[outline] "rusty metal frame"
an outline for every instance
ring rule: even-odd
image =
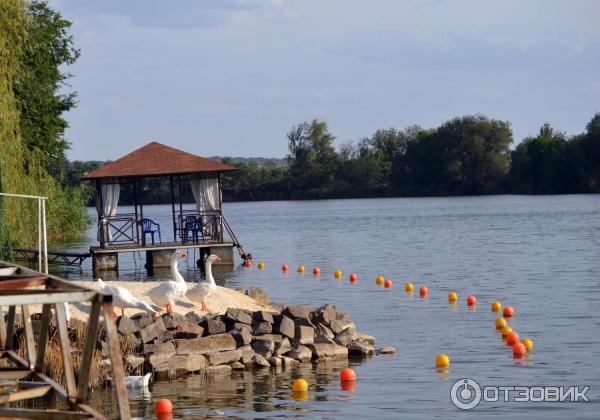
[[[104,320],[111,364],[114,391],[116,395],[119,411],[119,419],[131,419],[128,397],[125,387],[125,378],[115,321],[116,317],[112,305],[112,296],[67,281],[54,276],[41,273],[22,267],[0,261],[0,267],[18,267],[15,274],[0,277],[0,358],[9,358],[17,366],[0,368],[0,379],[9,379],[16,389],[0,397],[0,416],[32,418],[90,418],[101,419],[105,417],[85,404],[89,384],[91,363],[96,345],[101,314]],[[81,366],[76,379],[68,335],[64,302],[91,302],[91,308],[88,320]],[[65,376],[66,390],[55,379],[44,374],[44,356],[47,348],[52,308],[56,313],[56,321]],[[52,391],[66,401],[70,411],[16,408],[3,405],[10,402],[40,397]],[[20,306],[25,339],[25,358],[21,357],[12,348],[17,306]],[[42,304],[42,313],[39,337],[37,347],[34,339],[29,306]],[[8,314],[5,322],[2,309],[4,306],[8,307]]]

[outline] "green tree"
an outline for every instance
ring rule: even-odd
[[[585,172],[584,188],[586,192],[592,192],[596,193],[600,192],[600,113],[596,113],[591,120],[586,126],[586,132],[580,138],[580,146],[583,157],[583,165]]]
[[[69,86],[67,82],[71,75],[63,70],[65,65],[72,65],[80,55],[79,50],[74,48],[73,37],[68,33],[72,23],[63,19],[60,13],[51,9],[45,1],[34,0],[26,5],[25,28],[27,32],[23,49],[21,70],[14,86],[14,90],[20,113],[20,125],[22,140],[29,150],[40,149],[49,160],[62,158],[69,146],[64,134],[69,123],[61,116],[76,105],[76,92],[61,93]]]

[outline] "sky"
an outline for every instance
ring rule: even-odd
[[[73,74],[69,88],[78,92],[79,106],[65,115],[70,125],[66,135],[72,146],[68,158],[80,160],[113,160],[153,140],[202,156],[284,157],[287,152],[286,134],[296,123],[317,118],[327,121],[338,145],[372,135],[377,129],[395,127],[400,129],[416,124],[428,129],[456,116],[479,113],[495,119],[511,121],[516,144],[547,122],[570,135],[583,132],[586,124],[600,108],[600,1],[426,0],[176,0],[50,0],[50,5],[73,23],[72,33],[82,57],[66,70]]]

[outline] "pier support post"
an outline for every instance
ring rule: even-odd
[[[230,246],[211,246],[210,249],[210,253],[219,256],[222,260],[214,265],[222,266],[234,266],[234,257],[233,246],[229,247]]]
[[[103,271],[118,271],[118,253],[92,253],[92,261],[93,273],[94,277],[98,277],[98,274]]]

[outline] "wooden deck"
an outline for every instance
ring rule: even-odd
[[[185,249],[202,248],[225,247],[232,247],[236,245],[232,242],[211,241],[209,240],[203,242],[193,243],[187,243],[183,244],[180,242],[166,242],[151,244],[147,244],[143,246],[140,244],[124,244],[112,245],[104,247],[90,247],[90,254],[130,252],[164,250]]]

